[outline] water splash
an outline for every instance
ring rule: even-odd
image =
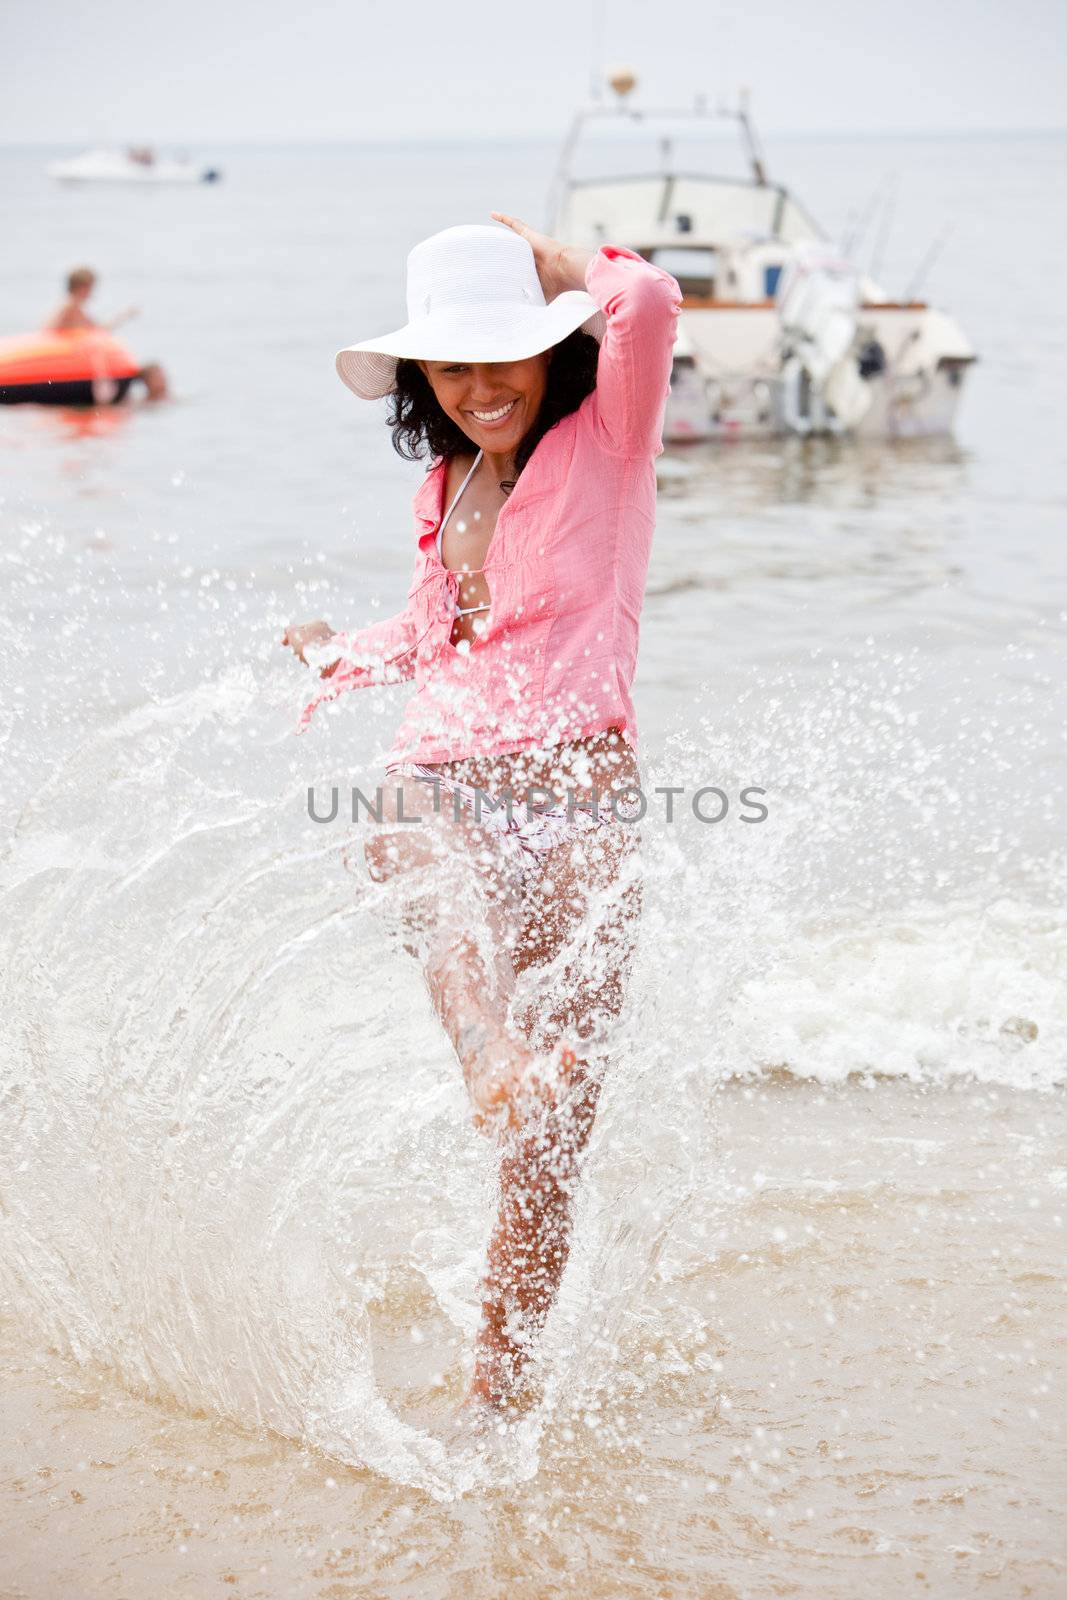
[[[714,1088],[731,1076],[776,1068],[829,1083],[855,1072],[942,1079],[968,1073],[1001,1084],[1044,1088],[1062,1079],[1064,934],[1011,817],[998,821],[993,853],[975,857],[958,765],[925,742],[890,688],[919,681],[918,668],[873,657],[865,677],[853,671],[810,700],[791,679],[766,677],[730,725],[676,731],[646,771],[645,786],[766,788],[767,821],[702,824],[681,806],[670,827],[651,809],[644,826],[645,916],[630,1001],[587,1161],[571,1263],[537,1363],[546,1402],[495,1454],[446,1450],[431,1418],[460,1393],[477,1311],[477,1279],[493,1204],[493,1154],[471,1129],[461,1080],[413,966],[382,945],[369,882],[341,861],[353,830],[312,825],[277,701],[246,669],[122,716],[83,744],[24,807],[3,866],[2,1283],[13,1305],[48,1338],[81,1359],[107,1362],[133,1387],[295,1437],[443,1499],[533,1475],[545,1416],[642,1383],[641,1361],[665,1331],[648,1308],[649,1286],[671,1273],[675,1232],[695,1196],[714,1204],[719,1171]],[[407,1320],[418,1337],[390,1376],[386,1345]]]

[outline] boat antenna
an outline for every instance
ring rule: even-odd
[[[736,117],[742,130],[743,139],[756,183],[761,186],[766,186],[768,181],[763,152],[750,115],[750,97],[748,88],[742,88],[739,93]]]
[[[948,224],[937,237],[920,264],[902,297],[902,303],[907,306],[915,299],[924,280],[954,231],[954,224]]]
[[[605,76],[604,65],[604,44],[606,25],[606,14],[607,0],[594,0],[592,11],[592,30],[591,93],[591,100],[598,105],[602,101]]]

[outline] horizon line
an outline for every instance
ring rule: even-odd
[[[208,143],[236,148],[287,149],[295,147],[410,146],[433,140],[439,143],[456,143],[491,146],[536,141],[560,142],[560,132],[538,130],[492,137],[464,132],[444,136],[434,131],[386,137],[375,134],[331,135],[300,134],[281,141],[275,137],[171,134],[153,138],[152,143],[159,146],[187,145],[201,147]],[[1044,137],[1067,134],[1067,123],[1052,125],[882,128],[760,129],[761,136],[780,139],[905,139],[909,138]],[[124,146],[128,142],[140,142],[141,134],[107,139],[89,136],[54,139],[9,139],[0,134],[0,149],[25,151],[66,148],[72,145],[100,147]],[[720,136],[728,142],[734,130],[724,128]],[[702,136],[708,140],[716,136],[709,132]]]

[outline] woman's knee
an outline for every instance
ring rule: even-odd
[[[399,874],[418,869],[439,866],[444,862],[447,853],[442,847],[442,840],[430,829],[390,827],[387,822],[376,827],[365,837],[363,846],[364,856],[370,875],[375,882],[384,882]]]
[[[363,846],[365,860],[372,880],[380,883],[388,880],[399,870],[401,853],[399,843],[394,835],[388,832],[383,831],[374,833],[365,838]]]

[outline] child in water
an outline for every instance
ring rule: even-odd
[[[85,308],[97,285],[96,275],[89,267],[81,266],[72,270],[67,276],[67,298],[54,315],[45,325],[47,332],[72,332],[96,329],[110,332],[138,315],[137,308],[129,308],[107,322],[96,321]],[[168,387],[165,373],[158,363],[150,363],[143,368],[140,375],[146,386],[149,400],[160,400],[168,397]]]

